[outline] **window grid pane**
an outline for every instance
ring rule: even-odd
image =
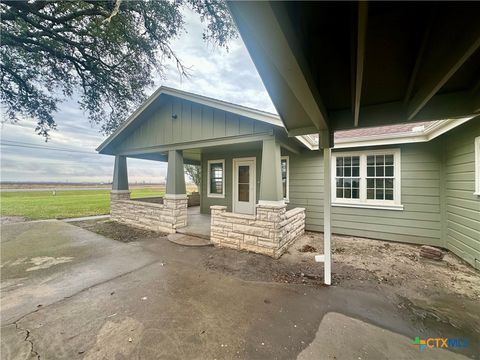
[[[367,158],[367,200],[394,200],[394,194],[393,190],[394,180],[394,159],[393,155],[369,155]]]
[[[223,193],[223,164],[221,163],[211,163],[210,166],[210,193],[213,194],[218,194],[222,195]]]
[[[286,159],[282,159],[281,162],[281,166],[282,182],[283,198],[286,199],[287,197],[287,161]]]
[[[344,157],[336,157],[336,197],[346,199],[360,199],[360,189],[359,191],[360,183],[360,156],[348,156]]]

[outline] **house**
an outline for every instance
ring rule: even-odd
[[[247,1],[227,1],[228,7],[246,47],[289,135],[294,136],[319,133],[319,145],[323,152],[325,177],[323,203],[324,254],[315,256],[315,260],[324,263],[324,283],[331,284],[331,245],[332,217],[330,177],[331,149],[334,145],[334,132],[341,130],[444,119],[456,119],[480,114],[480,21],[480,3],[426,2],[422,3],[404,2],[361,2]]]
[[[302,227],[286,226],[287,212],[297,225],[304,215],[300,207],[295,214],[283,207],[281,156],[288,151],[300,158],[293,137],[317,134],[322,157],[310,154],[312,167],[316,160],[323,160],[323,195],[317,195],[316,212],[324,216],[316,225],[324,231],[324,254],[316,256],[315,260],[324,263],[324,283],[331,284],[331,232],[337,207],[332,207],[332,150],[334,146],[334,133],[342,130],[447,119],[458,120],[469,116],[476,125],[480,111],[480,21],[480,6],[476,3],[434,3],[336,2],[228,1],[228,7],[245,45],[276,108],[283,128],[271,123],[267,132],[259,135],[254,125],[270,117],[255,111],[241,115],[243,109],[236,107],[237,116],[251,117],[256,120],[245,135],[240,128],[234,135],[237,147],[233,156],[255,149],[263,154],[261,163],[237,164],[237,176],[247,170],[249,182],[237,184],[245,191],[255,180],[261,219],[248,214],[234,215],[223,205],[212,205],[212,224],[222,224],[227,231],[212,227],[212,241],[220,241],[231,226],[233,230],[228,238],[229,246],[238,247],[241,241],[251,241],[243,247],[269,248],[270,255],[278,256],[286,244],[302,231]],[[437,153],[444,153],[438,181],[441,185],[438,200],[439,216],[427,215],[420,225],[437,221],[441,228],[419,231],[421,240],[440,238],[446,234],[453,239],[451,248],[473,264],[478,262],[478,222],[475,215],[477,198],[460,199],[454,204],[453,199],[471,192],[471,165],[463,164],[446,166],[444,162],[457,161],[448,149],[440,148]],[[182,202],[184,190],[179,169],[185,154],[188,161],[194,161],[186,154],[193,149],[221,146],[230,130],[215,126],[215,111],[209,110],[213,119],[211,128],[199,127],[211,141],[186,140],[187,144],[171,146],[173,140],[160,146],[154,143],[137,149],[116,150],[122,141],[121,137],[101,146],[101,152],[116,154],[115,181],[116,196],[125,196],[126,163],[125,156],[136,156],[161,160],[168,155],[170,179],[161,213],[171,230],[184,225],[187,213]],[[382,199],[389,202],[390,210],[362,209],[374,215],[398,212],[384,227],[377,226],[377,232],[394,236],[388,229],[409,220],[400,217],[412,206],[403,206],[402,186],[396,178],[393,199]],[[358,171],[368,174],[371,156],[365,153],[357,156],[350,155],[350,162],[359,161]],[[405,170],[401,149],[382,161],[391,161],[393,155],[394,168]],[[364,199],[372,188],[365,188],[368,176],[360,177],[359,195]],[[421,215],[428,208],[420,194],[415,206]],[[466,152],[457,155],[471,159],[474,147],[465,140]],[[384,190],[378,196],[391,197],[384,175]],[[359,222],[357,231],[372,231],[367,224]],[[348,169],[348,155],[333,158],[335,164],[339,158]],[[139,134],[135,138],[150,137],[156,134]],[[177,104],[171,116],[179,117]],[[447,189],[458,182],[460,189]],[[213,184],[222,184],[214,174]],[[346,213],[346,221],[357,214]],[[255,168],[257,173],[252,179],[250,170]],[[353,194],[353,180],[347,183]],[[355,211],[343,206],[344,212]],[[248,200],[254,194],[249,189]],[[225,162],[226,176],[230,173]],[[257,183],[260,171],[263,176]],[[297,164],[290,159],[289,165]]]
[[[331,225],[334,233],[385,240],[435,245],[447,248],[480,269],[480,117],[470,117],[440,121],[429,121],[336,132],[330,167],[324,168],[324,155],[319,149],[319,134],[289,137],[281,119],[276,115],[162,86],[115,132],[96,149],[101,153],[115,155],[115,164],[112,194],[112,218],[135,225],[168,232],[174,232],[188,225],[189,215],[183,168],[184,163],[201,165],[200,213],[211,215],[210,239],[216,245],[253,251],[277,257],[305,230],[324,231],[324,195],[326,182],[332,194]],[[155,202],[129,199],[126,157],[168,161],[166,195]]]

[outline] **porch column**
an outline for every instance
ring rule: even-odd
[[[331,190],[331,147],[333,147],[333,132],[326,130],[319,133],[319,146],[323,151],[324,173],[324,254],[315,256],[315,260],[318,262],[324,262],[324,283],[327,285],[331,285]]]
[[[171,226],[173,230],[187,225],[187,213],[188,201],[186,192],[184,168],[183,153],[181,150],[170,150],[168,153],[168,165],[167,172],[166,193],[164,197],[164,205],[170,216]]]
[[[169,195],[186,195],[186,190],[184,170],[183,153],[181,150],[170,150],[168,153],[168,167],[167,171],[166,194]]]
[[[115,200],[130,199],[130,193],[128,183],[127,162],[126,157],[121,155],[116,155],[115,158],[113,177],[111,196],[111,200]]]
[[[263,140],[261,176],[259,201],[259,205],[274,205],[283,206],[285,205],[283,197],[281,173],[281,156],[280,145],[273,139]]]

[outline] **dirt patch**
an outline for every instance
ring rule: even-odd
[[[332,236],[332,282],[334,286],[382,294],[395,304],[399,312],[423,329],[433,329],[440,333],[452,334],[456,330],[458,336],[472,339],[480,336],[480,273],[448,251],[442,261],[434,261],[419,257],[420,246],[352,237]],[[315,263],[313,258],[315,254],[304,250],[317,249],[317,254],[323,253],[323,235],[319,233],[307,233],[297,240],[281,258],[277,260],[261,255],[225,249],[214,249],[205,262],[207,268],[241,278],[245,280],[302,284],[306,286],[323,287],[323,264]]]
[[[104,236],[112,239],[126,243],[136,241],[140,239],[162,237],[168,235],[166,234],[134,227],[110,220],[88,220],[90,221],[85,221],[70,223],[72,224]]]
[[[297,250],[300,252],[306,253],[305,252],[313,253],[317,252],[317,249],[314,247],[310,245],[306,244],[301,248]]]
[[[28,221],[28,219],[24,217],[20,216],[1,216],[0,219],[0,224],[2,225],[14,223],[23,222]]]
[[[437,261],[420,258],[420,245],[414,245],[381,241],[356,237],[332,236],[332,268],[334,285],[353,281],[372,281],[401,289],[406,292],[413,291],[431,295],[437,292],[453,293],[477,300],[480,299],[480,272],[476,270],[448,251],[442,261]],[[323,253],[323,234],[308,232],[290,248],[290,252],[283,257],[281,261],[293,263],[306,259],[311,261],[311,255],[294,251],[307,245],[316,247],[319,253]],[[320,263],[319,267],[324,268]]]
[[[476,301],[480,301],[480,273],[448,251],[440,262],[420,257],[420,246],[354,237],[332,236],[332,284],[354,288],[386,286],[391,287],[394,293],[401,297],[426,299],[447,294],[464,297]],[[218,248],[204,248],[198,256],[204,259],[203,264],[207,269],[222,272],[249,281],[257,281],[291,283],[319,286],[323,286],[323,265],[314,261],[314,255],[323,253],[323,234],[308,232],[293,244],[281,258],[276,260],[266,256],[249,252]],[[167,235],[137,228],[109,220],[80,221],[73,224],[102,235],[123,242],[137,241]]]
[[[353,237],[332,236],[332,273],[333,285],[352,287],[360,287],[384,285],[392,287],[399,295],[408,297],[412,295],[429,297],[441,294],[455,294],[479,301],[480,297],[480,273],[451,253],[447,253],[442,261],[434,261],[419,257],[420,246]],[[308,232],[297,240],[278,261],[265,256],[240,251],[217,249],[205,260],[205,265],[208,269],[220,271],[248,280],[272,281],[287,283],[299,283],[315,285],[323,285],[323,265],[313,261],[314,248],[317,254],[323,253],[323,234]]]

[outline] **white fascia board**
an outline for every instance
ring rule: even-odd
[[[125,122],[100,145],[98,147],[95,151],[101,151],[123,131],[151,104],[161,95],[164,94],[190,101],[200,104],[246,117],[280,127],[284,128],[282,121],[278,115],[239,105],[211,98],[163,86],[161,86],[133,113],[129,116]]]
[[[476,115],[472,116],[463,118],[455,119],[444,120],[443,122],[434,124],[430,127],[427,130],[427,135],[428,139],[427,141],[431,140],[443,134],[464,123],[470,120],[476,116]]]
[[[464,118],[444,120],[439,121],[427,127],[424,131],[416,132],[408,132],[392,134],[386,134],[340,139],[335,140],[335,144],[334,149],[338,149],[373,146],[394,145],[409,143],[427,142],[474,118],[474,116]],[[296,138],[311,150],[318,150],[318,144],[311,144],[304,136],[299,136]]]
[[[148,106],[160,96],[163,90],[163,87],[160,87],[137,109],[128,117],[126,121],[125,121],[106,139],[96,148],[96,151],[99,152],[102,150],[112,141],[127,127],[145,110]]]
[[[296,136],[295,138],[301,143],[306,146],[309,150],[318,150],[318,145],[313,145],[303,136]]]
[[[251,108],[246,107],[216,99],[211,98],[167,87],[163,87],[162,93],[177,97],[221,110],[233,113],[277,126],[284,128],[284,126],[279,116],[274,114]]]

